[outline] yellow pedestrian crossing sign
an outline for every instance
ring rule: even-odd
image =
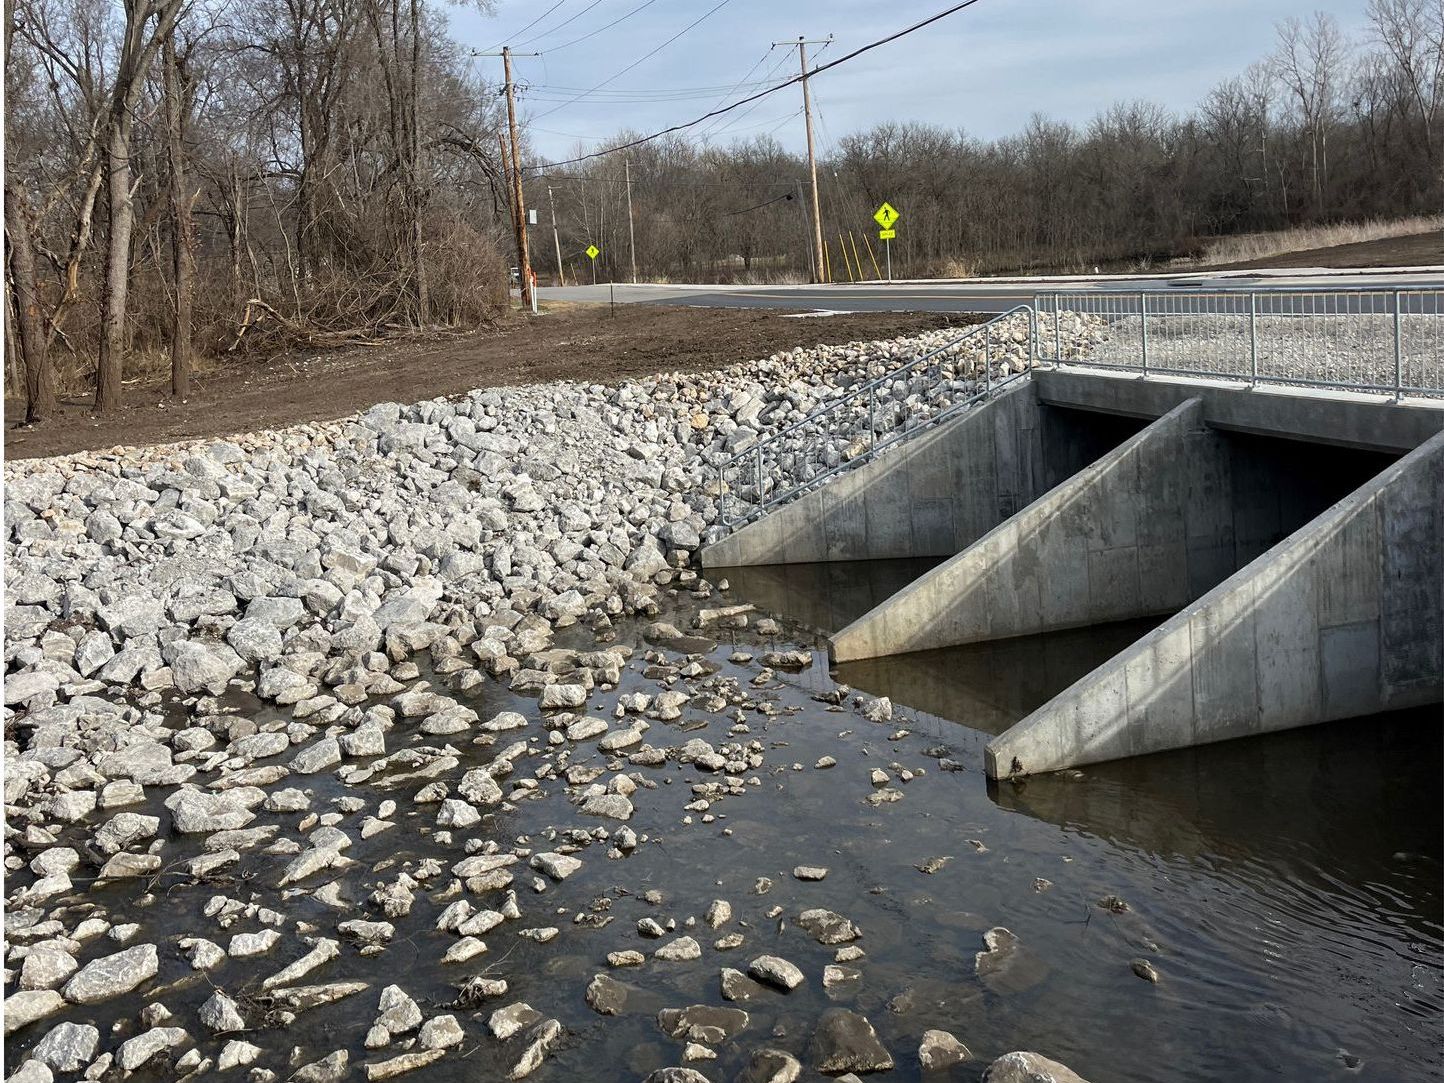
[[[900,217],[900,213],[888,202],[884,202],[877,210],[873,216],[875,220],[884,231],[889,231]]]
[[[595,244],[590,244],[585,251],[587,256],[594,261],[601,251]]]
[[[890,240],[896,238],[896,230],[892,229],[881,229],[878,235],[881,240]]]

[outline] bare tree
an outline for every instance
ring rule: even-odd
[[[124,27],[111,97],[106,146],[108,199],[110,216],[105,280],[102,298],[102,335],[97,366],[95,404],[98,411],[112,410],[120,405],[126,341],[126,317],[130,272],[129,263],[134,214],[131,156],[134,121],[147,76],[157,53],[170,35],[184,0],[124,0]]]
[[[171,388],[173,396],[183,399],[189,396],[192,359],[192,297],[194,288],[195,236],[192,209],[193,195],[187,180],[185,140],[191,88],[183,78],[173,35],[166,38],[163,50],[164,89],[166,114],[171,247],[175,299],[171,333]]]
[[[1292,17],[1278,25],[1279,46],[1275,56],[1276,69],[1280,78],[1296,99],[1309,138],[1312,187],[1316,214],[1323,211],[1328,169],[1328,131],[1336,113],[1347,48],[1336,21],[1326,13],[1318,12],[1307,23]]]

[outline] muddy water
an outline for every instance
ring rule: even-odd
[[[951,903],[997,916],[1047,959],[1048,975],[1028,994],[990,1000],[987,1021],[1011,1043],[1051,1052],[1094,1079],[1444,1079],[1444,783],[1440,709],[1403,712],[1086,768],[1079,776],[990,785],[980,770],[985,742],[1150,628],[1146,621],[1047,636],[844,664],[831,677],[915,710],[914,729],[947,740],[970,770],[950,777],[952,808],[932,810],[939,822],[987,833],[990,865],[946,895]],[[813,635],[840,628],[935,561],[727,570],[735,595],[761,599]],[[1126,961],[1148,957],[1163,975],[1156,987],[1133,978]],[[1087,904],[1105,890],[1129,901],[1127,914],[1106,914]],[[1029,898],[1019,881],[1035,874],[1055,881],[1049,892]]]
[[[827,604],[789,620],[785,598],[735,574],[730,601],[765,600],[786,620],[786,635],[764,642],[749,629],[723,634],[707,660],[779,714],[743,708],[748,734],[767,749],[756,787],[712,805],[713,823],[685,811],[693,784],[717,778],[676,762],[639,772],[656,785],[634,793],[633,829],[647,838],[630,857],[609,861],[604,842],[581,848],[582,870],[538,895],[523,865],[513,866],[523,918],[484,935],[489,952],[463,965],[439,964],[455,936],[433,928],[442,905],[421,891],[383,954],[364,958],[352,947],[306,981],[363,980],[369,990],[275,1029],[255,993],[260,979],[305,953],[296,921],[333,937],[338,920],[380,916],[364,902],[372,888],[428,857],[459,861],[468,836],[555,850],[553,830],[616,828],[615,822],[580,815],[557,780],[443,845],[432,838],[436,806],[411,803],[419,784],[343,786],[327,774],[282,780],[311,790],[313,811],[344,795],[364,798],[369,808],[344,818],[357,864],[340,878],[352,912],[276,888],[285,859],[249,851],[229,878],[206,884],[162,877],[147,897],[131,882],[86,894],[160,947],[161,975],[140,993],[39,1023],[6,1040],[7,1071],[61,1017],[97,1024],[105,1050],[135,1031],[139,1008],[160,999],[212,1056],[223,1041],[204,1037],[194,1012],[216,984],[244,1003],[263,1066],[284,1079],[295,1066],[344,1047],[354,1067],[399,1053],[362,1048],[381,986],[397,982],[429,1016],[453,1012],[467,1033],[463,1045],[409,1079],[502,1079],[521,1053],[521,1037],[498,1043],[484,1029],[490,1011],[521,999],[564,1024],[567,1035],[533,1077],[540,1080],[638,1080],[650,1069],[681,1062],[682,1043],[661,1033],[655,1012],[696,1003],[721,1005],[718,970],[772,952],[799,965],[807,981],[791,994],[764,991],[748,1004],[749,1026],[698,1068],[717,1083],[734,1080],[755,1048],[786,1048],[810,1065],[809,1040],[820,1012],[836,1003],[866,1014],[898,1063],[890,1079],[921,1079],[917,1040],[930,1027],[951,1030],[975,1055],[943,1078],[977,1080],[988,1060],[1018,1047],[1053,1055],[1092,1080],[1441,1078],[1440,736],[1437,718],[1392,718],[1087,770],[1081,779],[1041,779],[991,790],[980,769],[986,737],[1114,650],[1128,629],[928,658],[849,669],[836,678],[894,699],[898,717],[883,726],[817,700],[834,686],[816,635],[889,584],[847,581]],[[258,901],[286,914],[285,938],[267,957],[229,960],[203,979],[175,952],[180,935],[205,935],[223,946],[252,919],[223,930],[201,910],[214,894]],[[603,1018],[586,1006],[583,990],[611,951],[656,949],[635,927],[643,916],[675,921],[703,945],[702,959],[609,972],[632,990],[622,1015]],[[862,980],[827,991],[820,976],[834,954],[797,928],[796,913],[819,905],[848,916],[863,929]],[[653,723],[646,740],[659,747],[699,736],[721,745],[737,715],[690,706],[676,722]],[[757,653],[795,644],[814,648],[811,668],[753,687],[761,664],[728,660],[736,648]],[[466,701],[484,717],[513,708],[532,721],[494,746],[538,733],[536,704],[491,681]],[[1022,948],[999,972],[979,978],[974,963],[987,928],[1011,928]],[[508,980],[509,994],[471,1009],[454,1007],[457,984],[481,972]],[[623,692],[657,692],[638,654],[616,690],[593,692],[587,711],[606,716]],[[896,787],[902,800],[873,807],[869,771],[896,763],[923,774]],[[358,822],[385,797],[398,801],[397,828],[362,841]],[[683,926],[716,898],[731,902],[735,918],[716,932]],[[448,780],[493,754],[463,733],[451,739],[464,761]],[[388,748],[442,744],[403,722],[388,734]],[[198,851],[198,837],[168,839],[167,863]],[[790,874],[796,864],[827,866],[826,880],[801,883]],[[1148,958],[1163,976],[1156,986],[1134,976],[1129,963]],[[747,936],[741,949],[716,951],[712,940],[734,930]],[[605,763],[592,746],[574,744],[570,763]],[[298,815],[260,814],[296,839]],[[550,925],[561,932],[540,945],[517,932]],[[1122,913],[1095,905],[1110,894],[1128,902]],[[278,716],[254,703],[236,703],[259,720]],[[566,645],[592,646],[581,629],[568,630]],[[638,625],[618,634],[645,651]],[[116,947],[92,941],[81,962]],[[767,895],[752,893],[758,876],[775,881]],[[518,777],[536,770],[537,758],[518,760]],[[817,601],[815,580],[792,593]],[[650,888],[665,894],[660,906],[641,900]],[[931,875],[916,867],[947,857]],[[136,1079],[168,1078],[156,1067]]]

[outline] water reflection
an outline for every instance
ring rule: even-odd
[[[728,578],[735,594],[799,627],[826,637],[880,604],[942,561],[943,557],[899,560],[859,561],[721,568],[711,571],[710,579]]]
[[[954,794],[956,823],[1010,852],[1010,861],[1045,868],[1062,851],[1072,863],[1046,875],[1057,884],[1043,893],[1061,924],[1040,930],[1056,974],[1008,1023],[1058,1051],[1098,1049],[1075,1029],[1084,1017],[1127,1019],[1135,1054],[1109,1066],[1119,1077],[1412,1079],[1444,1077],[1444,822],[1444,738],[1439,707],[1352,720],[1088,767],[1081,772],[994,785],[980,775],[985,742],[1148,630],[1146,621],[840,665],[832,677],[912,709],[907,727],[943,740],[967,767]],[[925,568],[891,563],[874,569],[858,564],[729,572],[737,594],[822,634],[839,628]],[[1115,983],[1096,973],[1100,936],[1119,954],[1153,958],[1165,976],[1161,984]],[[1008,925],[1029,939],[1022,903],[995,866],[979,889],[1002,892],[1013,912]],[[1129,899],[1129,911],[1104,917],[1091,903],[1115,891]],[[1232,1046],[1251,1050],[1241,1062]]]
[[[842,663],[833,668],[836,679],[876,695],[886,695],[896,703],[991,734],[999,734],[1150,630],[1156,622],[1146,619],[1071,631]]]

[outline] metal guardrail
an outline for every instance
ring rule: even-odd
[[[718,523],[728,530],[855,468],[1030,374],[1036,364],[1080,366],[1153,375],[1220,379],[1247,384],[1313,387],[1444,400],[1444,289],[1416,287],[1390,290],[1364,287],[1324,290],[1269,287],[1211,289],[1168,287],[1141,291],[1094,290],[1051,291],[970,329],[941,347],[844,392],[777,433],[746,446],[716,467]]]
[[[1033,307],[1021,305],[964,332],[942,346],[880,376],[851,388],[782,430],[738,451],[717,466],[717,499],[720,526],[733,527],[869,461],[890,448],[934,426],[1028,374],[1039,343]]]
[[[1397,401],[1406,396],[1433,397],[1444,395],[1444,289],[1422,287],[1394,289],[1359,287],[1326,290],[1258,287],[1211,289],[1166,288],[1137,291],[1052,291],[1034,297],[1040,336],[1039,361],[1162,375],[1229,379],[1255,386],[1263,384],[1311,387],[1389,394]]]

